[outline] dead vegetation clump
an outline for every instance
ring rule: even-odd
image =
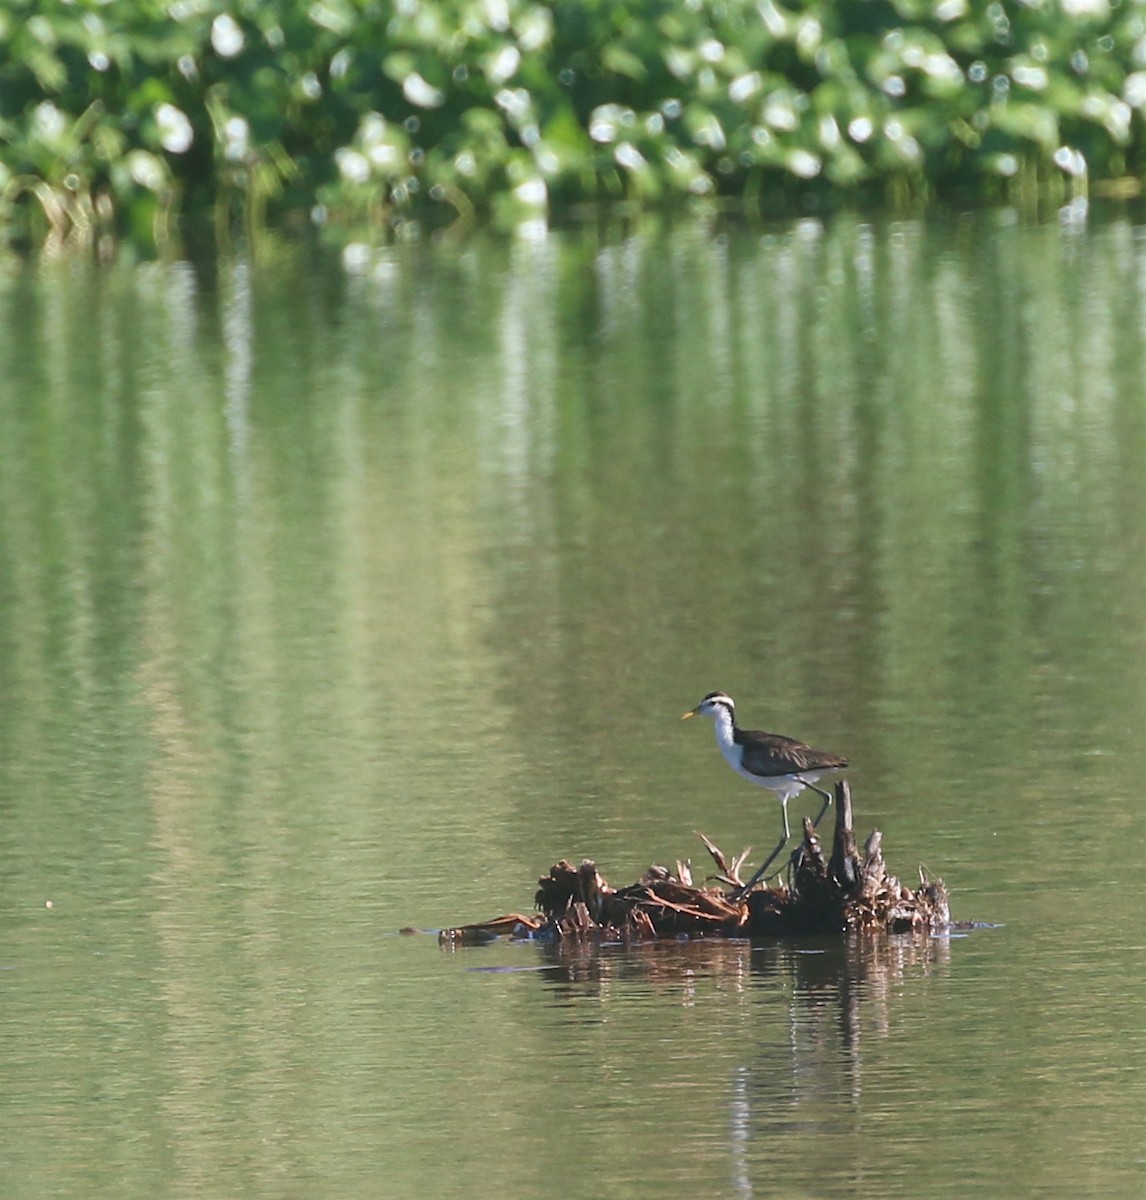
[[[700,834],[718,872],[702,883],[694,882],[689,862],[677,861],[674,871],[655,864],[634,884],[617,889],[609,885],[589,858],[576,867],[563,859],[538,881],[535,903],[540,915],[513,914],[442,931],[441,940],[451,943],[479,942],[503,935],[636,941],[667,937],[781,937],[863,930],[894,933],[939,931],[950,924],[948,897],[942,880],[930,880],[921,868],[919,886],[910,888],[885,870],[880,831],[873,831],[860,855],[852,826],[852,802],[846,780],[835,787],[835,825],[832,854],[826,857],[813,825],[805,818],[803,840],[789,859],[790,885],[758,886],[743,897],[740,871],[748,851],[730,860],[710,839]]]

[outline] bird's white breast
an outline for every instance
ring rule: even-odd
[[[762,776],[746,770],[742,764],[742,753],[733,736],[733,722],[726,710],[721,709],[713,714],[717,744],[725,760],[739,775],[756,784],[785,795],[781,798],[791,799],[804,789],[804,780],[815,782],[819,777],[819,772],[803,772],[784,775]]]

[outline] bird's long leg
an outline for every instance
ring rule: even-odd
[[[807,780],[801,780],[805,786],[816,792],[822,797],[824,802],[818,815],[813,823],[814,828],[818,826],[832,802],[832,796],[828,791]]]
[[[785,836],[776,846],[765,862],[744,885],[731,895],[730,899],[734,902],[742,900],[752,889],[759,880],[764,877],[771,864],[784,848],[789,839]]]
[[[790,840],[790,830],[787,812],[788,795],[784,794],[781,799],[784,829],[783,836],[765,862],[754,874],[749,881],[734,892],[730,898],[734,903],[742,900],[752,889],[758,881],[764,877],[769,867]]]

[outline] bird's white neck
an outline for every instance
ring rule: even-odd
[[[712,715],[717,743],[724,757],[734,768],[739,769],[740,765],[740,752],[734,741],[734,724],[733,717],[725,706],[721,705],[714,708]]]

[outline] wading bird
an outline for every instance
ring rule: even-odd
[[[681,721],[703,713],[713,718],[717,743],[724,758],[736,772],[757,785],[772,789],[780,799],[783,818],[783,836],[772,853],[751,879],[734,894],[733,899],[741,899],[749,892],[790,840],[790,832],[787,810],[788,801],[807,787],[818,793],[824,802],[815,823],[819,823],[831,802],[831,794],[815,784],[823,773],[847,767],[847,759],[811,747],[799,741],[782,735],[738,728],[735,719],[735,704],[730,696],[722,692],[710,692],[692,709],[682,715]]]

